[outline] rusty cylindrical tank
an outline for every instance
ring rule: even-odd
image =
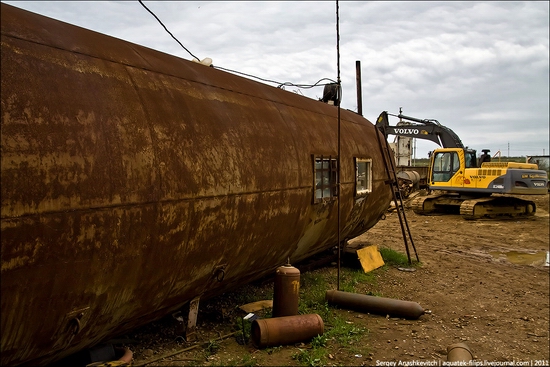
[[[400,317],[410,319],[417,319],[426,312],[417,302],[405,301],[395,299],[358,294],[334,290],[330,290],[326,292],[326,299],[329,304],[335,305],[361,312]]]
[[[23,10],[1,2],[1,136],[1,260],[0,365],[44,365],[174,312],[196,297],[207,298],[274,272],[288,258],[295,263],[338,244],[338,203],[341,207],[341,238],[354,238],[374,226],[388,207],[391,194],[376,137],[381,135],[370,121],[351,111],[341,110],[341,150],[338,158],[338,109],[320,101]],[[317,197],[316,176],[328,162],[339,162],[341,182],[337,197]],[[358,194],[355,186],[358,163],[370,166],[372,190]]]
[[[253,343],[259,348],[283,345],[291,344],[304,341],[309,340],[316,336],[324,334],[324,324],[322,318],[317,314],[308,314],[304,315],[289,316],[266,319],[258,319],[253,321],[251,328],[251,335]]]
[[[288,264],[277,268],[274,284],[273,307],[272,317],[294,316],[298,314],[300,278],[300,270]]]
[[[411,182],[413,186],[418,186],[418,182],[420,181],[420,175],[418,172],[414,171],[400,171],[396,174],[398,178],[399,178],[407,180]]]
[[[469,347],[464,343],[457,343],[451,345],[447,347],[447,361],[452,362],[463,362],[467,365],[470,361],[474,359],[473,355]]]

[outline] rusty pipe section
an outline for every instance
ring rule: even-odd
[[[452,362],[463,362],[467,366],[474,358],[473,354],[470,349],[468,345],[464,343],[457,343],[451,345],[447,347],[447,361]]]
[[[324,324],[322,318],[317,314],[307,314],[305,315],[298,315],[254,320],[251,326],[251,335],[254,345],[260,348],[291,344],[306,341],[324,333]]]
[[[2,3],[1,8],[1,230],[1,342],[0,365],[46,364],[169,314],[198,296],[202,300],[275,271],[279,264],[299,261],[337,244],[337,201],[341,204],[343,238],[356,237],[373,226],[389,206],[392,191],[384,182],[385,173],[376,138],[377,132],[371,122],[350,111],[341,110],[341,186],[339,199],[316,201],[316,157],[337,157],[337,109],[327,104],[212,68],[22,10]],[[356,196],[356,160],[370,161],[373,191]]]
[[[361,65],[360,60],[356,60],[356,80],[357,100],[357,113],[362,116],[363,115],[362,110],[362,86],[361,69]]]
[[[334,290],[328,290],[326,293],[326,299],[329,304],[365,313],[371,313],[385,316],[387,315],[411,319],[417,319],[426,312],[417,302],[405,301],[395,299],[358,294]]]

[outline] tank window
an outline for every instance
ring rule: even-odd
[[[433,170],[432,181],[437,182],[445,182],[449,181],[454,174],[459,170],[460,166],[458,155],[456,152],[438,152],[434,157],[434,163]]]
[[[338,196],[337,187],[337,159],[330,156],[314,156],[314,178],[315,190],[314,203],[317,203],[330,200],[334,200],[334,198]]]
[[[372,191],[372,159],[355,158],[356,178],[356,196],[364,196]]]

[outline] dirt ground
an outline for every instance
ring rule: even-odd
[[[446,360],[446,348],[453,343],[465,343],[472,351],[476,365],[506,364],[537,366],[548,365],[550,340],[549,335],[549,267],[545,266],[546,254],[549,249],[549,195],[529,196],[537,203],[537,214],[527,219],[488,219],[468,221],[457,215],[420,216],[406,209],[409,226],[421,264],[414,272],[402,271],[395,267],[376,272],[376,283],[365,290],[388,297],[416,302],[431,313],[423,315],[417,320],[408,320],[340,310],[348,321],[369,330],[351,353],[348,348],[328,349],[327,365],[392,365],[388,362],[420,364],[422,362],[440,365]],[[138,330],[128,337],[136,340],[130,347],[134,353],[134,365],[140,366],[161,356],[191,347],[188,351],[147,364],[151,366],[216,365],[301,365],[292,355],[308,345],[291,345],[268,351],[255,349],[251,344],[241,346],[233,335],[216,343],[215,353],[204,353],[208,343],[196,344],[184,342],[174,321],[169,318]],[[373,244],[406,253],[397,214],[389,212],[387,217],[366,233],[350,242]],[[204,342],[230,332],[223,314],[230,306],[219,300],[217,314],[222,316],[219,325],[199,313],[198,338]],[[336,272],[336,266],[328,266],[315,272]]]

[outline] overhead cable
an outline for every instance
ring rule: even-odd
[[[155,18],[163,27],[170,36],[184,49],[193,57],[198,60],[200,60],[199,58],[194,55],[173,35],[161,21],[152,11],[143,4],[142,0],[138,0],[141,5],[151,14],[155,17]]]
[[[286,82],[282,83],[277,81],[266,79],[249,74],[213,65],[210,65],[217,69],[238,74],[257,79],[265,82],[277,84],[277,88],[282,88],[283,90],[285,86],[294,86],[298,88],[307,89],[312,88],[316,86],[323,86],[329,83],[320,84],[321,81],[326,80],[332,83],[337,83],[329,78],[323,78],[314,84],[311,85],[307,84],[295,84],[290,82]],[[194,58],[197,60],[201,60],[192,53],[173,35],[156,15],[148,8],[143,4],[142,0],[138,0],[141,5],[157,20],[171,37],[185,50]]]
[[[217,66],[212,66],[215,68],[221,70],[238,74],[257,79],[265,82],[277,84],[277,88],[282,88],[285,86],[294,86],[299,88],[306,89],[312,88],[316,86],[322,86],[330,83],[320,84],[320,82],[326,80],[332,83],[337,83],[333,80],[328,78],[323,78],[318,81],[314,84],[295,84],[290,82],[286,82],[282,83],[278,81],[266,79],[249,74]]]

